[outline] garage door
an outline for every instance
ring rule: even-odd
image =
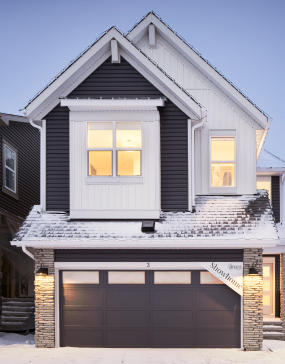
[[[60,276],[60,346],[95,347],[168,347],[174,348],[185,347],[240,347],[240,296],[206,271],[88,271],[63,271]]]

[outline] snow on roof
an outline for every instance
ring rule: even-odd
[[[262,149],[257,162],[257,168],[260,169],[280,169],[280,170],[284,169],[285,172],[285,161],[280,158],[269,151],[265,149]]]
[[[162,212],[160,218],[155,224],[155,233],[142,233],[141,228],[142,222],[138,220],[114,220],[110,221],[94,220],[70,220],[67,213],[45,213],[41,212],[40,206],[34,206],[12,243],[24,241],[45,241],[58,242],[58,247],[63,242],[84,240],[89,242],[108,241],[126,241],[151,240],[160,241],[185,239],[190,240],[209,239],[273,240],[278,238],[268,197],[266,190],[260,190],[256,195],[223,196],[196,196],[196,213],[186,212]]]

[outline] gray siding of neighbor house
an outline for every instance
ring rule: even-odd
[[[40,196],[40,135],[38,130],[27,123],[10,121],[9,126],[5,125],[0,126],[0,201],[0,208],[16,216],[24,218],[34,204],[39,204]],[[2,154],[3,150],[3,140],[5,141],[17,150],[18,160],[17,172],[18,176],[17,191],[17,199],[3,191],[3,158]]]
[[[271,196],[273,213],[275,218],[275,222],[277,223],[280,222],[280,177],[278,176],[272,176],[271,179]]]
[[[171,102],[167,100],[164,107],[160,108],[161,122],[161,209],[167,211],[186,211],[188,207],[188,190],[187,133],[187,116]],[[165,96],[148,81],[125,60],[121,57],[121,64],[112,64],[110,58],[106,61],[84,81],[70,93],[69,98],[147,98],[155,98]],[[47,210],[69,210],[69,138],[68,109],[58,106],[45,117],[47,124]]]

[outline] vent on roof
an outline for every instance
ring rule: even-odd
[[[151,220],[144,220],[146,221],[142,221],[142,225],[141,230],[143,232],[154,232],[155,230],[155,221]]]

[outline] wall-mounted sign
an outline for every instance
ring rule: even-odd
[[[201,264],[211,273],[220,280],[227,285],[241,296],[243,295],[243,262],[202,262]]]

